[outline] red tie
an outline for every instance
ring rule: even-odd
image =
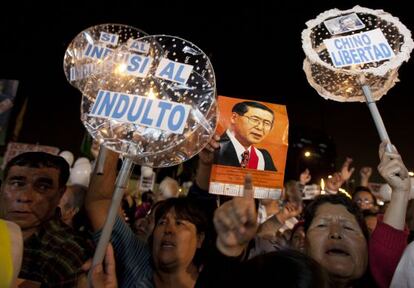
[[[259,160],[254,147],[251,147],[250,156],[248,163],[247,168],[253,169],[257,169]]]

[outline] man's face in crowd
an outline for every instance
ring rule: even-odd
[[[306,235],[306,248],[309,255],[323,266],[332,277],[345,280],[358,279],[363,275],[367,267],[368,260],[367,247],[367,243],[362,231],[354,215],[347,211],[344,205],[326,203],[319,206]]]
[[[240,115],[236,113],[233,113],[231,120],[235,135],[237,139],[243,146],[247,147],[253,144],[259,143],[268,135],[272,128],[273,124],[273,116],[270,112],[263,109],[258,108],[248,107],[248,111],[244,115]]]
[[[78,211],[78,208],[73,207],[71,203],[73,203],[74,195],[74,193],[73,188],[68,186],[60,200],[59,205],[62,216],[61,218],[63,222],[69,225],[71,221]]]
[[[1,188],[1,196],[5,211],[5,219],[9,220],[18,224],[22,230],[29,229],[36,227],[52,217],[58,204],[63,188],[59,189],[59,170],[55,168],[44,167],[40,168],[34,168],[22,166],[12,166],[9,170],[8,174]]]

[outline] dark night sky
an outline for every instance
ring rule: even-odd
[[[357,4],[370,8],[383,9],[400,19],[410,30],[414,30],[414,18],[408,1],[256,1],[241,2],[209,1],[190,1],[115,1],[111,4],[64,1],[48,2],[48,7],[14,2],[9,10],[3,10],[0,25],[1,44],[0,53],[0,78],[20,79],[17,106],[27,97],[29,102],[19,141],[55,146],[78,153],[84,130],[80,118],[80,93],[66,81],[62,67],[64,51],[72,39],[81,31],[96,24],[119,23],[134,26],[150,34],[166,34],[178,36],[194,43],[210,56],[216,73],[218,94],[271,102],[287,105],[291,128],[299,126],[320,130],[333,137],[337,147],[338,163],[347,155],[353,156],[356,168],[365,165],[378,166],[377,154],[379,139],[367,107],[362,103],[341,103],[325,100],[309,85],[302,69],[304,55],[301,45],[301,34],[307,20],[313,19],[320,13],[330,8],[348,9]],[[414,154],[411,141],[413,101],[411,91],[413,87],[414,64],[412,59],[400,68],[400,82],[383,97],[378,105],[391,139],[402,155],[409,169],[414,169]]]

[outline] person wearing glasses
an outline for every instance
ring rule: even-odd
[[[220,149],[216,150],[214,163],[220,165],[234,166],[238,167],[261,170],[277,171],[270,154],[267,150],[255,148],[255,145],[260,143],[268,136],[274,125],[274,112],[269,108],[261,103],[250,101],[244,101],[233,105],[230,126],[220,138]]]
[[[365,210],[369,210],[374,212],[378,212],[378,208],[376,200],[376,198],[368,187],[360,186],[359,186],[355,188],[355,192],[353,194],[352,199],[358,206],[362,211]]]

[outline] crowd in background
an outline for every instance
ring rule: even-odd
[[[135,185],[126,192],[117,216],[104,262],[96,267],[91,267],[91,260],[111,203],[120,156],[108,150],[102,173],[92,172],[90,181],[86,186],[67,182],[70,177],[69,163],[62,157],[40,152],[29,152],[18,155],[7,164],[1,188],[0,253],[0,287],[15,287],[16,281],[30,283],[36,287],[86,287],[89,281],[93,287],[261,287],[271,284],[276,287],[414,287],[414,244],[410,244],[414,234],[414,200],[410,200],[411,184],[407,169],[397,151],[387,152],[385,142],[379,148],[379,172],[392,191],[390,198],[384,203],[378,201],[368,184],[373,168],[365,167],[360,170],[361,184],[345,194],[340,189],[353,175],[352,159],[347,159],[342,166],[327,179],[323,194],[311,199],[304,199],[304,187],[312,181],[312,172],[307,169],[296,179],[286,181],[281,199],[254,199],[251,175],[247,174],[244,186],[244,197],[225,197],[208,193],[212,154],[219,147],[216,135],[204,150],[199,153],[196,171],[190,189],[183,189],[175,177],[166,177],[151,190],[141,191]]]

